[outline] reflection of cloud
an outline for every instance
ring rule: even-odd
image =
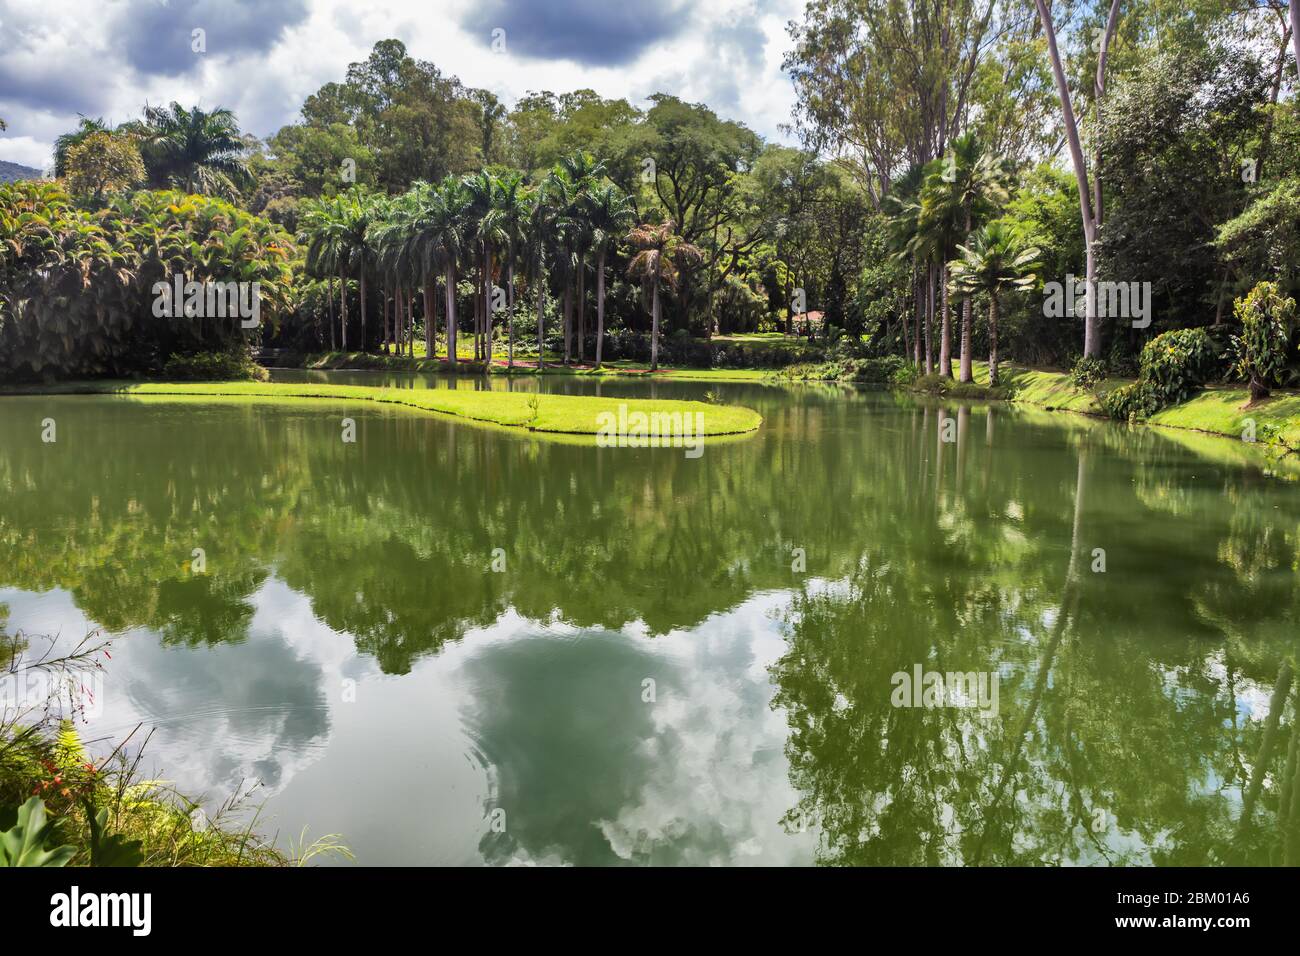
[[[786,835],[779,821],[797,800],[789,784],[783,749],[786,731],[784,716],[771,710],[767,666],[785,648],[767,612],[785,601],[784,596],[767,594],[694,629],[651,640],[610,634],[564,639],[542,635],[491,646],[465,663],[474,691],[466,717],[494,780],[494,805],[507,811],[507,833],[485,837],[481,847],[490,862],[590,864],[628,862],[667,864],[789,863],[811,858],[813,836]],[[642,680],[656,680],[656,702],[641,701]]]

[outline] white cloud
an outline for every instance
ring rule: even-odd
[[[265,137],[296,118],[303,100],[325,82],[342,80],[349,62],[364,59],[375,42],[392,36],[404,41],[413,57],[429,60],[470,86],[489,88],[510,104],[529,90],[566,91],[588,87],[607,97],[625,97],[641,107],[649,94],[662,91],[711,106],[723,117],[741,121],[769,139],[786,141],[777,126],[789,120],[794,91],[779,65],[789,43],[784,24],[801,13],[801,0],[685,0],[676,23],[651,32],[658,37],[643,47],[624,41],[632,59],[611,66],[571,42],[560,46],[567,56],[528,57],[511,48],[508,19],[506,54],[491,53],[491,33],[462,25],[474,22],[479,0],[377,0],[362,6],[346,0],[305,0],[301,16],[296,9],[269,24],[250,16],[240,0],[54,0],[37,8],[11,0],[0,0],[0,115],[10,123],[8,133],[0,133],[0,158],[41,167],[47,165],[55,136],[75,126],[78,112],[119,122],[138,115],[143,103],[171,102],[233,108],[246,130]],[[189,19],[223,22],[222,7],[230,12],[231,34],[209,26],[207,53],[175,49],[189,38]],[[147,12],[151,24],[161,16],[178,18],[155,37],[161,48],[155,64],[145,59],[152,34],[139,25]],[[591,33],[589,43],[600,43],[600,33]]]

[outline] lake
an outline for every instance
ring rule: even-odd
[[[97,629],[113,641],[98,708],[83,733],[102,750],[143,724],[146,769],[215,806],[243,790],[281,844],[338,832],[362,864],[1183,864],[1279,862],[1274,793],[1265,788],[1248,829],[1238,824],[1280,668],[1295,653],[1300,592],[1300,485],[1231,441],[1056,415],[836,388],[556,378],[540,380],[549,392],[722,400],[758,409],[766,420],[755,435],[708,443],[699,459],[674,449],[586,448],[377,404],[161,402],[86,396],[0,398],[0,628],[66,645]],[[279,380],[534,390],[538,381],[446,380],[403,374],[280,372]],[[356,443],[342,441],[342,417],[356,420]],[[43,419],[57,422],[57,441],[42,442]]]

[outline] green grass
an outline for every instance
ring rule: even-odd
[[[323,384],[236,382],[216,383],[149,383],[91,382],[9,389],[10,394],[107,394],[144,399],[288,400],[367,401],[395,404],[470,420],[546,434],[595,435],[601,428],[601,413],[619,414],[620,406],[626,406],[628,413],[667,414],[703,414],[701,434],[712,437],[755,431],[763,421],[760,415],[749,408],[690,401],[647,400],[610,397],[549,395],[529,392],[502,392],[465,389],[401,389]]]

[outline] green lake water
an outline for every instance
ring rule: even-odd
[[[262,829],[288,840],[338,832],[364,864],[942,864],[1278,862],[1274,791],[1265,786],[1246,829],[1238,824],[1278,675],[1300,636],[1300,486],[1231,442],[1011,408],[946,405],[885,393],[747,385],[556,378],[541,381],[548,391],[669,398],[716,397],[760,410],[765,425],[750,437],[708,444],[699,459],[673,449],[583,448],[378,404],[159,402],[86,396],[0,398],[0,628],[66,645],[95,628],[113,639],[100,705],[83,734],[98,741],[152,727],[144,766],[214,805],[256,780]],[[997,689],[996,706],[897,706],[897,674],[973,674]],[[279,379],[442,387],[532,389],[537,383],[359,373],[283,373]],[[342,417],[356,420],[356,443],[341,441]],[[57,422],[57,441],[41,441],[45,418]]]

